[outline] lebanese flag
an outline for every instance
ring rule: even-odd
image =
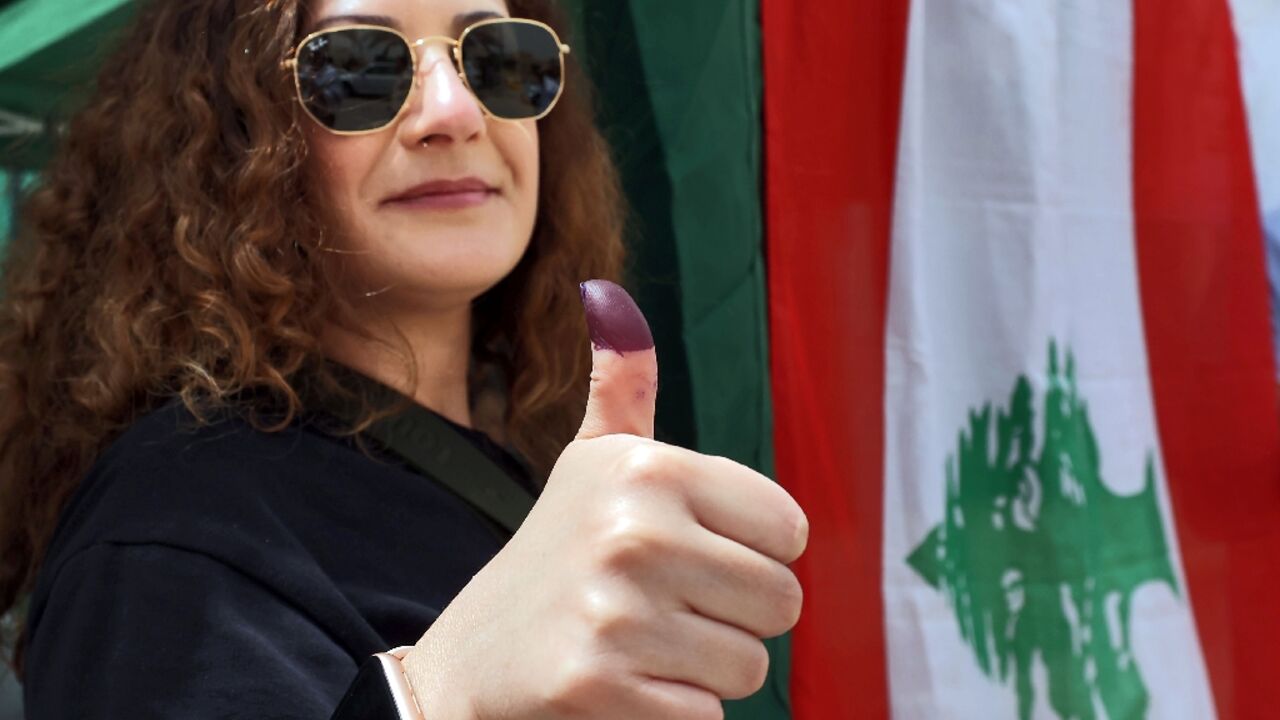
[[[793,639],[791,690],[794,718],[1273,718],[1280,648],[1280,430],[1260,219],[1231,18],[1226,0],[1079,0],[1068,2],[825,0],[763,0],[767,234],[777,475],[811,515],[811,545],[798,567],[807,603]]]

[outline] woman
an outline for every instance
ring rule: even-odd
[[[719,718],[719,699],[746,696],[763,682],[767,658],[759,639],[787,631],[798,618],[801,590],[787,566],[804,548],[807,520],[784,490],[744,466],[652,441],[656,357],[645,321],[623,290],[603,280],[617,275],[621,257],[616,183],[570,51],[547,25],[560,26],[549,0],[160,0],[146,7],[74,122],[26,215],[25,232],[7,261],[0,340],[0,479],[3,550],[0,610],[26,602],[23,633],[13,641],[30,717],[373,717],[375,712],[433,718]]]

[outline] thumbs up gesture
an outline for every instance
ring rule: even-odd
[[[581,288],[594,350],[590,395],[582,428],[559,459],[537,504],[509,544],[465,587],[405,659],[406,674],[425,715],[433,720],[542,718],[721,719],[721,699],[743,698],[762,687],[769,658],[760,640],[789,631],[800,615],[802,588],[787,565],[799,557],[807,542],[808,520],[792,498],[768,478],[726,458],[709,456],[652,440],[658,360],[645,317],[622,288],[604,281],[589,281]]]

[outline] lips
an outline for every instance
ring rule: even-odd
[[[482,200],[498,192],[497,188],[477,178],[464,178],[455,180],[435,180],[416,185],[384,200],[383,204],[413,205],[424,204],[453,204],[459,202],[465,204],[469,201]]]

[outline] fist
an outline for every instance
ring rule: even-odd
[[[722,718],[720,700],[746,697],[762,687],[769,659],[760,640],[787,632],[799,619],[802,588],[787,565],[799,557],[807,543],[808,520],[793,499],[773,481],[740,464],[652,440],[657,368],[655,348],[643,317],[625,291],[609,282],[585,282],[583,292],[593,344],[591,392],[582,429],[559,459],[536,506],[511,541],[454,600],[405,660],[406,672],[428,718]]]

